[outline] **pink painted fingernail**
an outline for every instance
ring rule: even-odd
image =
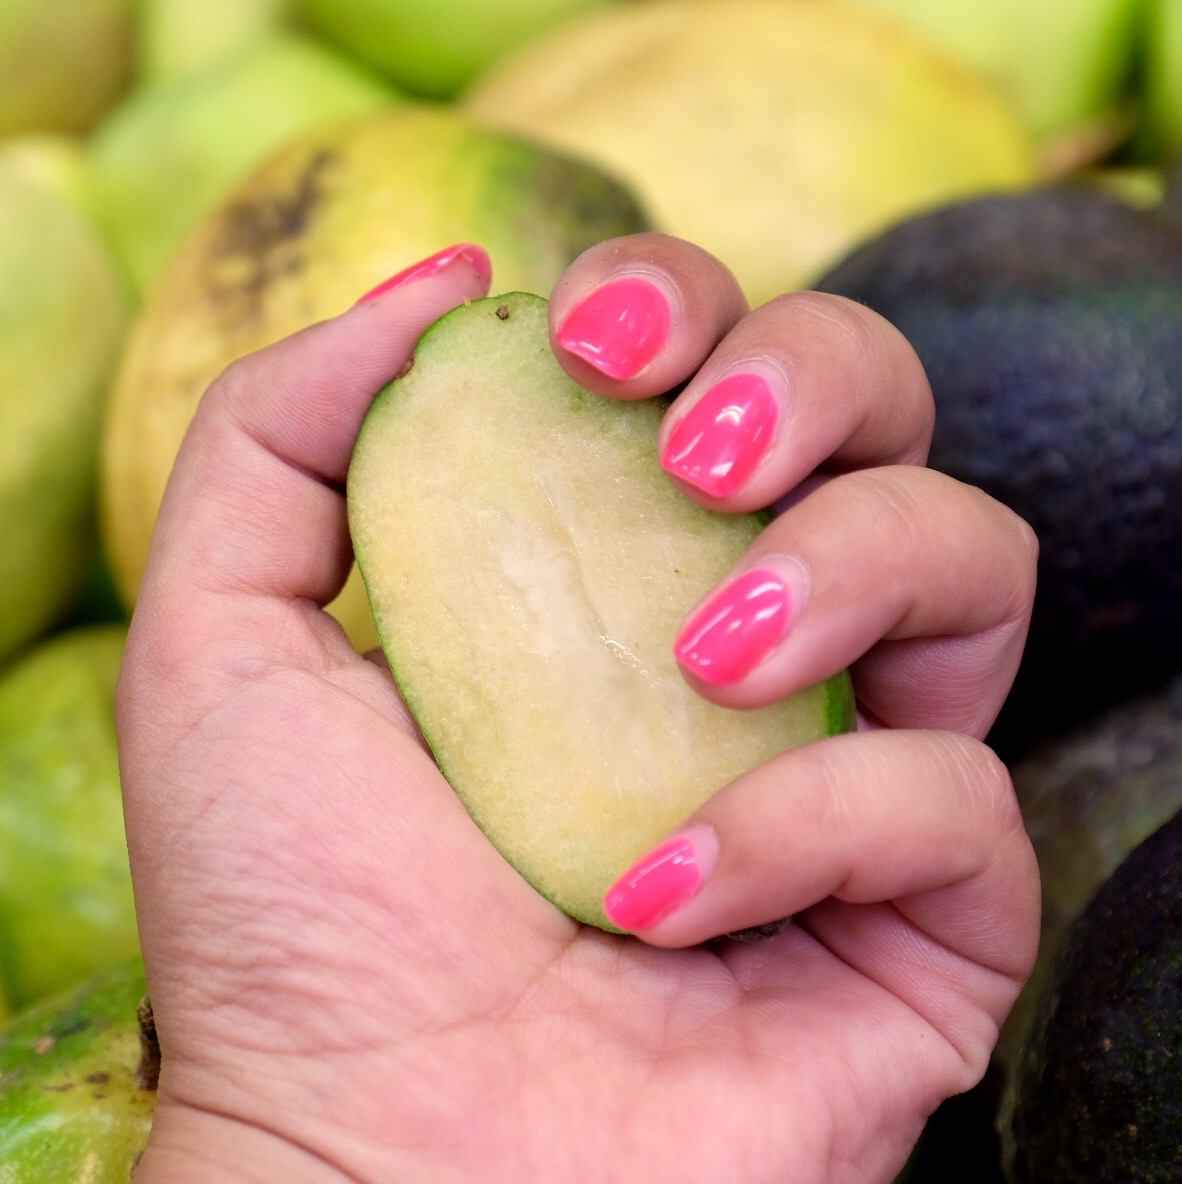
[[[633,931],[651,928],[689,902],[698,892],[713,868],[717,853],[717,841],[711,828],[699,826],[667,839],[634,864],[605,894],[604,909],[610,921],[622,930]]]
[[[653,283],[635,276],[609,282],[596,289],[567,315],[556,335],[559,345],[611,378],[626,379],[634,376],[653,360],[668,339],[671,323],[671,311],[665,296]]]
[[[460,259],[468,263],[487,286],[491,279],[491,263],[487,252],[477,244],[461,243],[449,247],[397,273],[368,291],[357,300],[357,304],[370,301],[410,282],[439,273]]]
[[[770,446],[779,414],[779,402],[769,382],[754,373],[738,373],[725,378],[707,391],[674,428],[661,456],[662,468],[714,497],[728,496],[740,490]]]
[[[682,666],[704,681],[716,685],[730,685],[742,679],[766,658],[788,632],[792,608],[792,594],[785,580],[772,570],[760,569],[748,572],[722,587],[690,620],[682,630],[675,644],[675,656]]]

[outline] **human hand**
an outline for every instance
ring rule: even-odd
[[[205,397],[173,472],[129,640],[118,702],[126,814],[142,941],[164,1058],[156,1122],[136,1183],[207,1181],[619,1182],[857,1184],[891,1180],[933,1107],[977,1080],[1035,953],[1038,908],[1036,868],[1005,771],[980,741],[1005,696],[1021,653],[1034,589],[1031,531],[985,495],[924,469],[932,402],[919,363],[897,332],[863,308],[835,298],[797,293],[749,313],[725,268],[687,243],[647,234],[601,245],[577,260],[553,294],[557,356],[577,380],[609,397],[644,398],[688,381],[661,433],[687,495],[727,513],[784,502],[742,565],[788,562],[800,578],[789,630],[735,656],[720,683],[709,637],[681,646],[688,678],[711,700],[742,707],[769,702],[850,665],[866,728],[788,752],[724,788],[679,831],[695,883],[653,895],[662,876],[624,876],[613,906],[642,940],[580,927],[540,898],[490,846],[434,767],[383,663],[359,657],[321,607],[338,592],[350,562],[342,487],[354,439],[370,399],[409,359],[419,334],[450,306],[486,293],[485,259],[471,250],[231,367]],[[726,373],[755,373],[742,430],[718,422],[694,449],[711,385]],[[790,914],[794,922],[761,944],[706,940]],[[624,275],[655,285],[632,290],[623,312],[603,287]]]

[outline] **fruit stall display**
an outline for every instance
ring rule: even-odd
[[[137,943],[122,829],[114,727],[115,677],[165,480],[202,391],[233,359],[344,309],[380,280],[453,241],[476,240],[491,251],[497,290],[547,295],[569,261],[597,241],[651,227],[700,242],[731,267],[753,304],[791,288],[816,287],[864,302],[900,327],[924,361],[938,404],[931,465],[986,490],[1029,519],[1041,541],[1040,588],[1028,653],[992,740],[1011,767],[1044,878],[1044,948],[982,1087],[938,1110],[904,1175],[908,1182],[1095,1184],[1182,1179],[1182,1058],[1179,1043],[1182,850],[1182,89],[1182,0],[977,0],[355,0],[9,0],[0,6],[0,627],[0,1016],[0,1177],[15,1184],[125,1181],[151,1125],[155,1050]],[[543,305],[521,296],[503,319],[478,304],[436,329],[407,385],[432,383],[430,366],[463,367],[462,334],[482,334],[489,368],[509,335],[529,332]],[[380,586],[397,547],[368,527],[367,504],[410,495],[369,472],[359,446],[350,511],[360,560]],[[751,731],[751,752],[844,727],[844,683]],[[359,650],[377,643],[374,623],[356,572],[332,608]],[[598,462],[628,474],[628,438],[653,429],[653,408],[602,406],[629,421]],[[380,400],[364,432],[414,450],[435,429],[384,414]],[[547,894],[595,902],[602,885],[556,880],[525,851],[515,856]],[[447,671],[406,669],[404,677],[426,704]],[[746,525],[732,521],[703,562],[742,548]],[[434,532],[447,511],[421,506],[402,525]],[[437,738],[441,763],[463,765],[461,744]],[[624,525],[596,545],[614,552],[632,545]],[[573,468],[553,477],[582,499]],[[480,795],[479,768],[455,777]],[[667,505],[671,531],[690,506]]]

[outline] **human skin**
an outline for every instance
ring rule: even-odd
[[[371,398],[406,363],[421,332],[447,309],[488,290],[480,252],[462,250],[332,319],[232,365],[205,397],[173,471],[130,635],[118,703],[127,826],[143,947],[164,1059],[156,1123],[135,1184],[224,1181],[634,1184],[869,1184],[892,1179],[934,1107],[977,1081],[1036,952],[1037,872],[1005,769],[982,742],[1020,661],[1033,596],[1035,551],[1031,530],[998,502],[924,467],[933,401],[918,361],[899,333],[864,308],[827,295],[789,294],[751,313],[721,263],[682,241],[646,234],[594,247],[572,265],[551,298],[555,356],[576,379],[607,397],[643,398],[689,382],[667,413],[661,443],[723,374],[756,372],[767,382],[758,458],[739,464],[739,486],[716,497],[668,446],[665,457],[685,495],[727,513],[783,505],[736,571],[779,570],[794,590],[789,627],[713,682],[684,658],[686,676],[704,696],[734,707],[768,703],[849,665],[863,718],[861,730],[786,752],[720,790],[674,837],[694,852],[692,892],[670,897],[629,937],[582,927],[542,900],[492,848],[437,771],[381,659],[358,656],[323,608],[341,586],[351,561],[342,490],[352,445]],[[622,276],[644,279],[669,306],[657,346],[614,341],[610,378],[582,338],[627,331],[586,313],[585,298]],[[711,938],[790,915],[791,924],[759,944]]]

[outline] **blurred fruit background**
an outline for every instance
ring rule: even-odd
[[[756,304],[792,287],[820,287],[867,303],[904,329],[929,370],[939,409],[932,463],[1004,500],[1033,522],[1042,545],[1040,589],[1029,653],[993,740],[1012,768],[1047,884],[1045,951],[982,1086],[937,1111],[904,1176],[913,1184],[1182,1180],[1179,914],[1165,886],[1182,882],[1175,817],[1182,796],[1182,0],[552,0],[0,0],[0,723],[0,1010],[18,1013],[0,1033],[0,1176],[8,1184],[123,1180],[149,1125],[152,1097],[136,1006],[143,993],[121,821],[113,716],[114,679],[163,484],[200,392],[234,358],[339,310],[391,273],[451,242],[474,238],[492,250],[495,287],[545,291],[591,242],[649,226],[693,239],[720,255]],[[1110,1118],[1104,1156],[1044,1134],[1079,1127],[1081,1113]],[[333,608],[359,646],[369,644],[368,612],[354,580]],[[1066,1092],[1063,1066],[1087,1065]]]

